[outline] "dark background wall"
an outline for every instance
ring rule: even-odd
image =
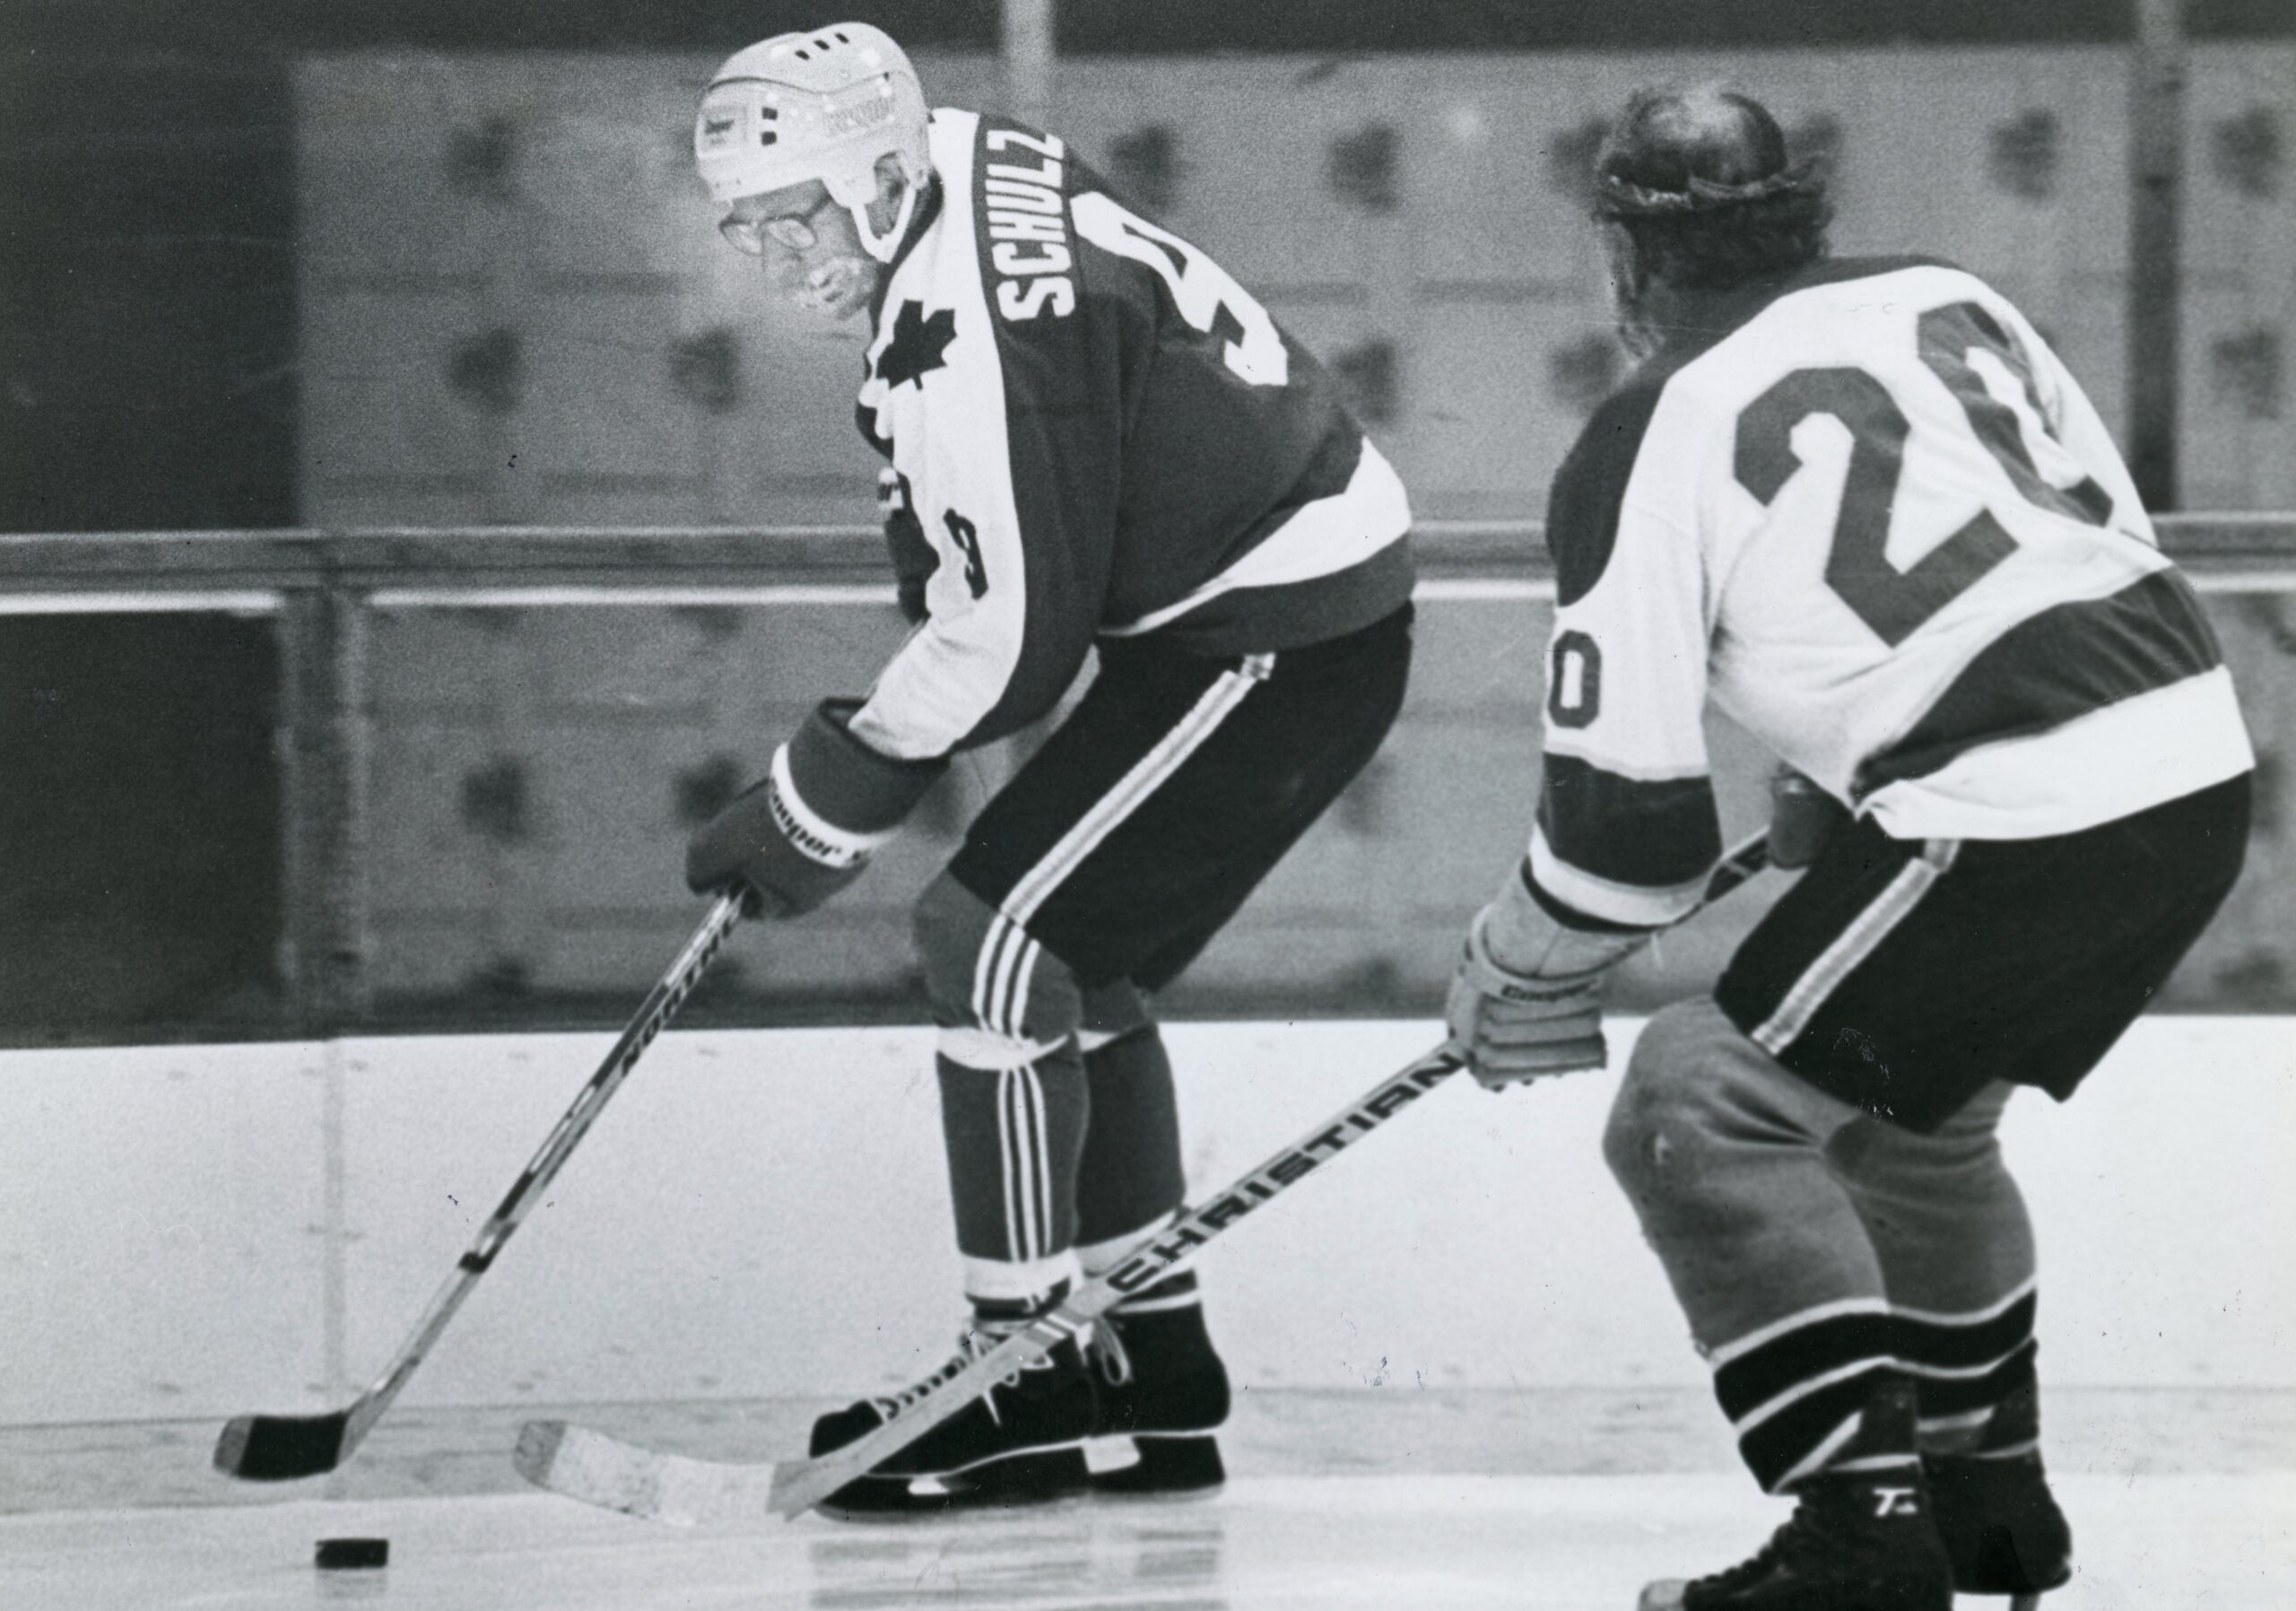
[[[273,755],[278,666],[269,621],[211,614],[0,616],[0,1035],[38,1028],[67,1035],[112,1032],[135,1023],[200,1023],[220,1032],[260,1028],[277,1013],[275,947],[281,927],[277,772]]]

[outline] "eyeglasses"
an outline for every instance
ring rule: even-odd
[[[810,222],[833,199],[825,194],[802,214],[771,216],[760,219],[727,216],[718,225],[722,236],[738,250],[753,257],[763,255],[763,237],[770,236],[781,246],[795,251],[804,251],[817,244],[820,236]]]

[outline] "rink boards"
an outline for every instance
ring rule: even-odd
[[[333,1406],[366,1383],[596,1063],[608,1037],[561,1034],[0,1053],[1,1425],[186,1420]],[[806,1399],[900,1385],[940,1362],[958,1310],[926,1030],[674,1032],[654,1048],[406,1393],[405,1407]],[[1444,1089],[1222,1241],[1202,1263],[1213,1325],[1239,1381],[1254,1390],[1699,1389],[1705,1380],[1658,1271],[1600,1163],[1598,1139],[1614,1070],[1493,1097],[1463,1083]],[[2142,1022],[2071,1106],[2022,1094],[2003,1130],[2040,1234],[2042,1372],[2054,1388],[2296,1390],[2296,1190],[2283,1163],[2296,1120],[2296,1028],[2286,1019],[2161,1017]],[[1193,1184],[1219,1185],[1434,1042],[1431,1023],[1318,1023],[1171,1026]],[[1612,1044],[1622,1058],[1636,1025],[1619,1023]]]

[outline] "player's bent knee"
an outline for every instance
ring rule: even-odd
[[[1692,1060],[1695,1040],[1681,1024],[1688,1003],[1680,1003],[1655,1013],[1638,1038],[1606,1122],[1603,1140],[1603,1155],[1615,1180],[1637,1196],[1647,1188],[1646,1179],[1662,1172],[1676,1145],[1671,1136],[1677,1122],[1683,1072]]]
[[[982,900],[944,871],[928,886],[913,910],[913,934],[944,1054],[966,1066],[990,1067],[1013,1066],[1075,1035],[1083,1019],[1083,991],[1071,968],[1005,914]]]
[[[1785,1093],[1802,1084],[1739,1031],[1708,997],[1674,1004],[1653,1015],[1637,1041],[1605,1127],[1603,1147],[1605,1162],[1622,1186],[1636,1197],[1693,1195],[1714,1178],[1715,1163],[1762,1122],[1755,1116],[1777,1110]]]
[[[1089,1053],[1117,1041],[1153,1029],[1154,1025],[1140,991],[1127,980],[1119,980],[1084,988],[1082,992],[1082,1014],[1079,1038],[1083,1049]]]

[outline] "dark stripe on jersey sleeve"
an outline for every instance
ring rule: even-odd
[[[2029,1293],[1998,1315],[1974,1324],[1953,1324],[1900,1315],[1898,1319],[1897,1354],[1905,1362],[1943,1369],[1972,1369],[1999,1360],[2031,1339],[2036,1306],[2035,1294]]]
[[[1013,143],[1004,151],[990,151],[988,138],[999,129],[1016,129],[1040,144],[1044,136],[1011,121],[983,116],[975,138],[971,194],[978,272],[1003,372],[1011,491],[1023,555],[1027,606],[1021,654],[997,701],[958,747],[969,747],[1006,736],[1051,710],[1081,668],[1100,620],[1113,559],[1122,440],[1119,331],[1096,300],[1080,293],[1065,315],[1048,302],[1028,319],[1010,318],[998,300],[1004,282],[1024,287],[1033,276],[1007,275],[994,264],[987,181],[990,162],[1030,170],[1045,165],[1035,148]],[[1070,188],[1065,169],[1057,224],[1072,260],[1070,278],[1078,280],[1083,260],[1065,212]],[[1047,256],[1047,243],[1030,241],[1018,255],[1025,260]]]
[[[1646,935],[1654,932],[1649,926],[1618,923],[1589,914],[1559,898],[1539,884],[1530,857],[1526,854],[1518,865],[1518,877],[1535,904],[1559,925],[1590,934]]]
[[[1865,1359],[1890,1360],[1892,1356],[1893,1320],[1887,1313],[1871,1312],[1832,1316],[1791,1329],[1717,1370],[1713,1382],[1718,1401],[1732,1421],[1736,1421],[1799,1384]]]
[[[1977,745],[2042,733],[2118,701],[2171,685],[2220,666],[2220,648],[2189,583],[2174,570],[2160,570],[2108,597],[2053,606],[2021,622],[1979,653],[1897,744],[1861,765],[1853,790],[1861,798],[1893,781],[1930,775]]]
[[[1547,753],[1537,819],[1550,849],[1570,866],[1608,882],[1650,889],[1674,889],[1700,878],[1721,856],[1720,829],[1711,782],[1706,776],[1650,782],[1628,779],[1568,754]]]
[[[1614,549],[1624,494],[1662,391],[1662,380],[1647,373],[1604,402],[1588,422],[1557,473],[1550,491],[1544,536],[1556,573],[1559,605],[1566,607],[1584,597],[1598,583]]]

